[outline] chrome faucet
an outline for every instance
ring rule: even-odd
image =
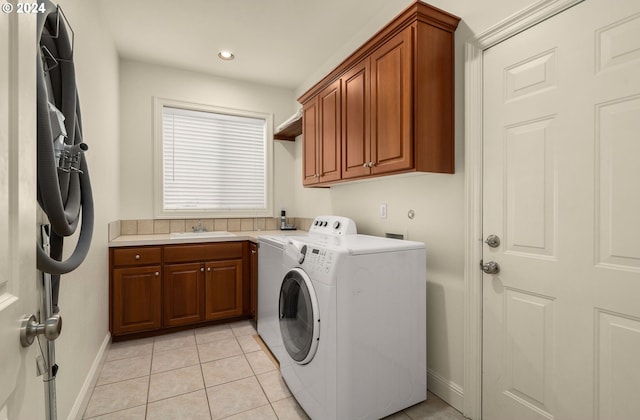
[[[198,233],[203,232],[207,232],[207,228],[204,226],[203,225],[201,220],[198,220],[198,224],[192,226],[192,232],[196,232]]]

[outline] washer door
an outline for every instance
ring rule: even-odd
[[[293,268],[284,276],[280,291],[279,303],[280,329],[284,346],[291,358],[299,364],[307,364],[312,360],[316,352],[319,339],[320,325],[319,308],[315,291],[308,275],[302,269]]]

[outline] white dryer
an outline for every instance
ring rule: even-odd
[[[283,257],[284,247],[288,239],[284,236],[272,235],[274,236],[259,236],[259,242],[258,265],[258,280],[257,331],[263,341],[269,348],[276,359],[280,360],[280,351],[282,343],[280,336],[278,310],[279,289],[282,278],[284,274]]]
[[[426,251],[423,243],[360,235],[350,235],[337,238],[320,238],[307,237],[291,238],[285,246],[285,269],[279,299],[281,337],[283,346],[280,359],[282,375],[296,400],[312,419],[379,419],[426,399]]]

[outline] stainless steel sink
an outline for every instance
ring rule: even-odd
[[[203,232],[178,232],[170,234],[170,239],[180,239],[203,238],[210,238],[231,237],[236,235],[232,233],[227,231],[215,231],[211,232],[205,231]]]

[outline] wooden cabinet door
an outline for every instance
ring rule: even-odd
[[[412,82],[412,41],[413,27],[408,27],[388,41],[372,53],[370,60],[371,68],[371,156],[373,163],[371,174],[379,174],[413,168],[412,127],[412,105],[413,101]]]
[[[243,311],[243,303],[242,299],[243,295],[242,285],[243,281],[243,274],[242,270],[243,262],[241,259],[232,260],[209,262],[205,264],[206,271],[205,282],[205,319],[212,320],[242,315]]]
[[[250,312],[253,318],[257,321],[257,317],[258,293],[258,245],[254,243],[250,243],[250,268],[251,266],[250,277],[251,295]]]
[[[322,91],[311,100],[303,105],[303,185],[311,185],[319,183],[340,180],[341,174],[341,81],[337,80]]]
[[[303,105],[303,185],[310,185],[318,182],[319,174],[319,164],[317,152],[319,139],[318,134],[318,98],[315,97],[311,100]]]
[[[319,158],[319,182],[327,182],[341,179],[341,81],[337,80],[326,88],[318,95],[319,137],[317,154]]]
[[[184,264],[168,264],[164,266],[164,327],[188,324],[198,322],[204,320],[204,264],[200,263],[188,263]]]
[[[368,165],[371,160],[370,143],[370,78],[369,59],[365,59],[345,74],[342,78],[342,149],[342,178],[345,179],[365,176],[371,173]]]
[[[161,293],[162,288],[160,272],[162,268],[158,265],[132,268],[113,268],[112,299],[112,335],[117,335],[155,329],[160,328],[162,323],[162,310]]]

